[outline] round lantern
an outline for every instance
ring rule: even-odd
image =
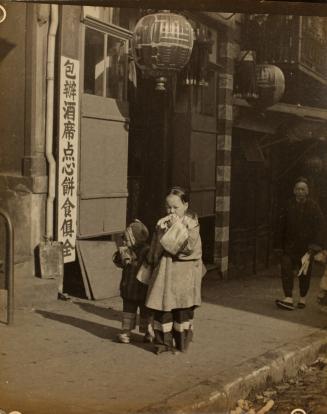
[[[180,71],[188,62],[191,55],[193,44],[193,29],[190,23],[182,16],[174,13],[164,12],[154,13],[143,17],[138,21],[135,27],[133,39],[132,50],[136,65],[140,68],[144,75],[156,78],[156,90],[165,90],[165,84],[168,76],[172,73]]]
[[[276,66],[272,65],[264,64],[256,65],[256,82],[258,95],[258,99],[247,99],[250,104],[255,106],[264,107],[264,108],[269,107],[280,101],[284,93],[285,89],[285,78],[283,73],[281,69]]]

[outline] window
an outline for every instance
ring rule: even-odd
[[[193,88],[194,104],[195,112],[200,114],[212,116],[216,116],[216,95],[217,91],[216,90],[217,86],[216,79],[216,71],[212,69],[208,69],[206,80],[208,85],[202,86],[197,86]]]
[[[95,30],[87,27],[85,34],[85,51],[84,74],[84,92],[95,95],[101,96],[103,95],[104,75],[103,52],[104,52],[104,36],[102,33]]]
[[[105,63],[106,69],[106,97],[113,98],[120,100],[126,100],[127,63],[126,65],[127,58],[126,51],[126,41],[116,38],[112,36],[108,35],[107,38],[107,50]]]
[[[202,88],[202,113],[206,115],[215,116],[216,112],[216,75],[215,71],[211,70],[208,71],[207,80],[208,84],[207,86]]]
[[[84,92],[93,95],[116,99],[122,101],[127,100],[128,41],[130,37],[130,33],[118,27],[110,25],[106,25],[99,22],[92,27],[86,26],[85,31],[84,71]]]

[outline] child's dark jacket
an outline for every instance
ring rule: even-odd
[[[121,281],[120,286],[120,294],[122,298],[128,300],[144,302],[146,297],[147,291],[147,285],[144,284],[138,281],[136,278],[138,271],[141,265],[144,261],[150,247],[147,244],[139,246],[133,248],[134,258],[130,264],[124,265],[121,260],[120,256],[119,251],[115,254],[115,260],[116,265],[123,268]]]

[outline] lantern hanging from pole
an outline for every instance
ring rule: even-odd
[[[190,59],[188,63],[183,70],[183,77],[185,85],[192,86],[192,85],[201,87],[209,85],[208,78],[208,71],[210,59],[210,55],[212,52],[212,48],[214,44],[214,40],[211,39],[211,32],[204,26],[202,25],[197,27],[194,31],[194,39],[193,48]]]
[[[132,50],[136,65],[139,67],[144,75],[156,78],[156,90],[165,90],[165,84],[169,75],[180,71],[188,62],[191,55],[193,44],[193,28],[186,18],[178,14],[167,12],[160,12],[143,16],[137,23],[135,27],[133,39]]]
[[[285,90],[285,78],[283,73],[281,69],[274,65],[265,64],[256,65],[256,81],[258,96],[258,98],[254,99],[246,99],[250,104],[254,106],[265,108],[269,107],[279,102],[283,95]]]
[[[258,99],[257,85],[256,74],[256,70],[255,51],[251,50],[242,50],[240,53],[239,59],[235,66],[234,96],[240,98],[246,99],[253,98]]]

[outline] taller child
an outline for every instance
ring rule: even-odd
[[[180,187],[173,187],[166,198],[166,210],[168,215],[159,220],[156,226],[156,230],[151,245],[148,260],[153,265],[153,271],[148,290],[146,306],[154,311],[154,331],[155,335],[154,342],[156,353],[172,350],[186,351],[193,335],[193,325],[194,309],[201,304],[201,282],[203,274],[202,251],[199,222],[196,215],[188,210],[189,198],[186,190]]]

